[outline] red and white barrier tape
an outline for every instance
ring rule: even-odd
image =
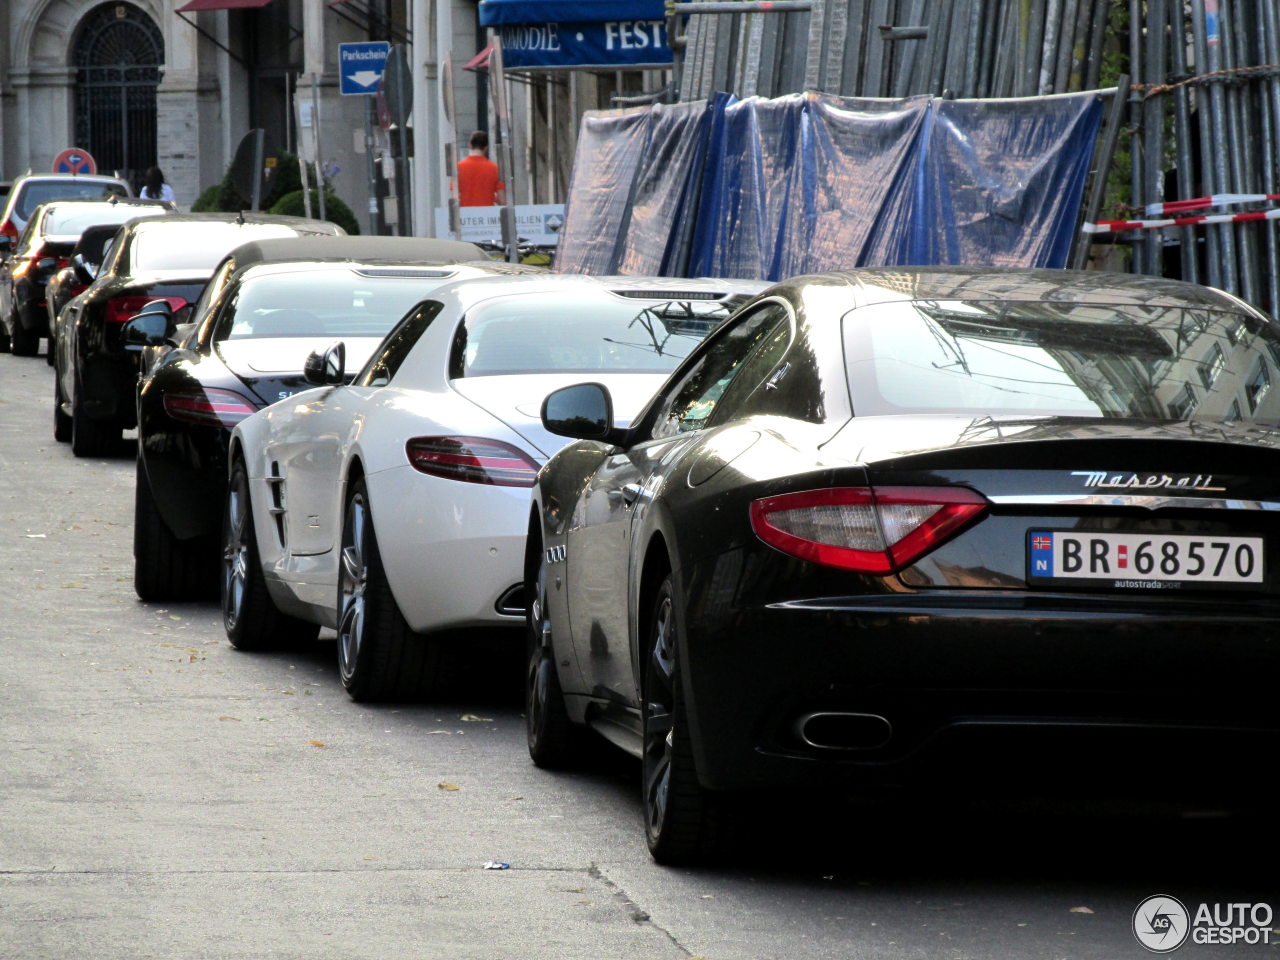
[[[1141,229],[1158,229],[1162,228],[1276,220],[1280,219],[1280,208],[1231,214],[1203,215],[1158,219],[1102,221],[1097,223],[1083,223],[1082,232],[1091,234],[1127,231]]]
[[[1218,194],[1205,197],[1149,204],[1143,209],[1146,217],[1158,217],[1162,215],[1184,213],[1194,210],[1225,206],[1242,203],[1266,203],[1280,200],[1280,194]]]

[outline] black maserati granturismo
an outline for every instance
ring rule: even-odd
[[[770,288],[739,310],[691,354],[628,429],[613,425],[608,392],[598,384],[571,385],[547,397],[542,416],[548,430],[578,439],[545,464],[534,488],[526,560],[529,607],[527,735],[534,762],[551,767],[577,758],[575,738],[588,726],[640,758],[648,845],[657,860],[676,863],[715,855],[737,794],[810,787],[940,797],[1000,775],[1027,784],[1043,773],[1059,788],[1087,782],[1203,801],[1280,746],[1280,601],[1280,327],[1232,295],[1175,281],[1094,273],[920,267],[853,271],[796,278]],[[1213,762],[1214,776],[1172,775],[1190,756]]]

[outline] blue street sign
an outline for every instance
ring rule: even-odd
[[[344,43],[339,43],[340,95],[374,95],[382,78],[390,48],[389,41],[368,41]]]

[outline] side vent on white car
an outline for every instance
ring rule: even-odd
[[[273,461],[270,466],[270,474],[265,478],[269,487],[271,499],[271,504],[269,511],[274,520],[278,539],[282,550],[287,549],[285,516],[286,508],[284,486],[284,478],[280,472],[278,461]]]

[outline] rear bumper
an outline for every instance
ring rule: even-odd
[[[1115,789],[1188,792],[1251,787],[1261,763],[1280,746],[1280,704],[1272,693],[1280,668],[1280,606],[1265,602],[1249,607],[1222,603],[1086,605],[1071,597],[998,595],[960,591],[767,603],[699,616],[712,606],[696,590],[697,577],[685,603],[685,673],[698,770],[705,785],[719,789],[776,786],[944,786],[954,770],[1024,783],[1043,777],[1078,785],[1093,780]]]

